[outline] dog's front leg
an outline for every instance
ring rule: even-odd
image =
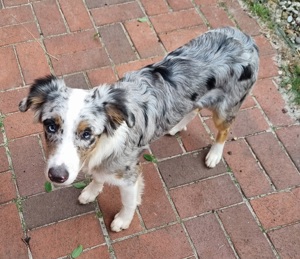
[[[104,182],[101,181],[95,177],[94,178],[90,184],[84,188],[80,195],[78,199],[81,204],[86,204],[94,201],[100,192],[102,191]]]
[[[125,185],[118,186],[120,190],[122,203],[122,208],[119,213],[116,214],[112,223],[111,224],[111,230],[117,232],[128,228],[133,218],[137,205],[138,199],[139,201],[138,194],[139,196],[138,180],[135,184]]]

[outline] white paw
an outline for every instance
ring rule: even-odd
[[[214,143],[216,144],[213,144],[208,153],[206,157],[206,161],[205,162],[207,166],[207,167],[212,168],[216,166],[220,161],[222,157],[223,150],[224,144]]]
[[[131,222],[132,218],[129,219],[120,215],[122,213],[117,213],[114,218],[113,222],[111,224],[111,230],[115,232],[119,232],[128,228]]]
[[[98,195],[102,190],[103,185],[98,185],[98,186],[92,182],[92,183],[85,187],[78,198],[79,202],[82,204],[86,204],[94,201]]]

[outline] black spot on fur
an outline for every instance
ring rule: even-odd
[[[245,99],[247,95],[247,93],[241,98],[240,103],[244,103],[243,102]]]
[[[140,137],[137,145],[139,146],[137,147],[141,147],[141,142],[144,136],[143,135],[142,133]]]
[[[141,110],[142,108],[145,124],[145,128],[149,127],[148,126],[148,113],[147,115],[148,111],[148,108],[146,103],[143,103],[141,107]]]
[[[130,166],[126,166],[125,169],[126,171],[130,171]]]
[[[251,78],[253,73],[250,64],[246,65],[248,66],[243,66],[243,70],[239,79],[239,81],[247,80]]]
[[[197,98],[198,97],[198,93],[193,93],[191,97],[191,101],[195,101]]]
[[[208,78],[206,82],[206,86],[208,90],[211,90],[215,88],[216,86],[216,80],[214,76],[212,76]]]
[[[155,67],[152,67],[152,72],[154,77],[157,77],[159,74],[163,79],[164,81],[168,82],[170,86],[174,87],[175,89],[177,88],[175,83],[172,79],[172,72],[167,68],[163,66],[159,66]]]

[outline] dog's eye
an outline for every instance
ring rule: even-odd
[[[81,138],[84,140],[89,140],[90,139],[92,135],[90,130],[88,129],[86,130],[82,133]]]
[[[45,129],[48,133],[53,134],[57,132],[58,128],[58,127],[53,120],[45,120],[43,123],[45,127]]]

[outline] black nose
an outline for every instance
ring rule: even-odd
[[[50,168],[48,172],[48,176],[51,181],[57,183],[63,183],[68,179],[69,175],[69,174],[64,165],[60,165],[62,166],[54,167]]]

